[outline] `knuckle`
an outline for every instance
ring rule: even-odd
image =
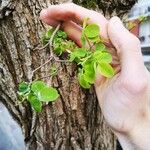
[[[134,43],[138,45],[139,46],[140,45],[140,41],[137,37],[133,35],[133,39]]]
[[[129,44],[130,42],[133,46],[140,47],[140,41],[135,35],[131,34],[129,38]]]
[[[135,94],[141,94],[145,92],[148,87],[148,83],[146,79],[143,79],[139,80],[138,81],[136,80],[133,81],[132,79],[132,81],[128,80],[129,81],[125,80],[121,81],[120,84],[120,89],[124,89],[130,93]]]
[[[136,46],[139,50],[140,46],[140,41],[137,37],[132,34],[129,34],[127,38],[122,38],[118,39],[118,48],[122,49],[126,49],[128,46],[128,49],[132,49],[133,51],[133,47],[135,50]]]

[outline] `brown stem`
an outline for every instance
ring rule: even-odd
[[[53,57],[54,57],[53,48],[53,41],[54,37],[59,29],[60,29],[61,24],[58,24],[56,28],[52,34],[50,39],[49,42],[50,54],[51,52],[50,56]]]
[[[37,47],[32,50],[34,51],[39,50],[37,51],[45,49],[49,44],[49,40],[47,44],[46,44],[42,47]]]
[[[38,67],[34,70],[33,69],[33,74],[38,70],[44,66],[52,60],[52,57],[50,57],[45,63]]]
[[[55,56],[53,56],[53,59],[57,62],[61,62],[68,63],[72,63],[68,60],[63,60],[59,59]]]
[[[58,24],[58,25],[52,34],[52,35],[47,45],[46,43],[46,47],[47,46],[49,45],[50,49],[50,54],[51,52],[50,57],[45,63],[38,67],[34,70],[33,69],[32,74],[33,76],[35,72],[44,66],[52,60],[54,56],[53,52],[52,48],[53,50],[52,45],[54,37],[59,29],[60,28],[60,24]],[[44,45],[44,47],[45,47],[45,46]]]
[[[48,76],[44,76],[36,79],[35,81],[40,80],[45,78],[52,77],[52,75],[46,75]]]
[[[90,48],[91,51],[92,46],[87,36],[84,34],[85,37],[87,41]]]

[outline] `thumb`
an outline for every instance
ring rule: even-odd
[[[131,84],[136,87],[143,83],[143,78],[145,78],[146,69],[144,65],[143,59],[140,46],[140,42],[137,37],[130,33],[123,25],[121,21],[118,17],[115,17],[111,18],[108,24],[108,35],[112,43],[116,49],[117,51],[118,56],[120,60],[121,67],[121,71],[120,76],[124,83],[128,85],[129,84]]]

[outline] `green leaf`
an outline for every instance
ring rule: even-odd
[[[70,61],[74,61],[76,57],[77,58],[79,59],[84,57],[85,57],[85,56],[87,53],[86,49],[82,48],[76,48],[70,55]]]
[[[41,90],[46,86],[44,82],[42,81],[34,81],[31,86],[31,90],[35,93],[38,94],[40,91]]]
[[[56,35],[56,36],[60,38],[65,39],[67,38],[67,34],[63,31],[59,30]]]
[[[73,62],[75,60],[76,56],[74,53],[71,53],[70,56],[69,61]]]
[[[50,69],[50,75],[53,76],[57,75],[58,69],[57,70],[56,66],[52,66]]]
[[[84,33],[82,33],[81,37],[81,41],[82,47],[85,47],[86,43],[86,39],[84,35]]]
[[[95,61],[101,63],[111,63],[112,62],[112,58],[111,54],[106,52],[105,52],[98,51],[94,52],[93,56]]]
[[[51,36],[54,31],[54,28],[49,28],[46,33],[46,38],[49,39],[50,39]]]
[[[36,96],[32,93],[30,93],[28,97],[28,102],[29,100],[30,104],[35,111],[37,112],[41,112],[42,108],[42,104],[37,97],[38,96]]]
[[[84,65],[83,67],[84,71],[83,76],[84,74],[84,80],[85,80],[90,83],[93,84],[95,81],[95,76],[94,63],[89,61],[90,62],[87,61]]]
[[[112,62],[112,57],[110,53],[103,52],[101,55],[99,62],[110,63]]]
[[[62,55],[62,54],[64,50],[63,51],[62,47],[57,47],[57,49],[56,47],[54,51],[55,53],[55,54],[59,56]]]
[[[103,43],[98,43],[94,46],[96,47],[95,50],[97,51],[101,51],[105,50],[106,47],[105,46]]]
[[[60,56],[66,49],[70,49],[68,50],[73,49],[74,43],[70,41],[66,41],[62,38],[58,37],[54,39],[53,45],[55,54]]]
[[[85,80],[83,73],[82,75],[82,73],[78,73],[78,79],[79,83],[83,88],[88,89],[92,86]]]
[[[51,87],[46,87],[42,88],[43,89],[39,92],[38,96],[41,102],[42,101],[46,102],[55,101],[59,96],[59,95],[56,89],[55,89]]]
[[[48,28],[46,32],[44,32],[41,38],[43,45],[47,44],[51,36],[54,31],[54,28]]]
[[[108,78],[112,78],[110,77],[114,76],[114,70],[111,66],[110,64],[106,63],[99,63],[98,65],[98,69],[100,73],[104,76]]]
[[[22,81],[19,85],[19,88],[18,89],[19,93],[23,93],[24,94],[30,91],[30,87],[28,83],[23,81],[23,83]]]
[[[87,53],[86,49],[82,48],[77,48],[79,49],[76,49],[75,53],[76,57],[80,58],[84,57]]]
[[[98,25],[94,24],[91,24],[87,26],[84,30],[85,35],[89,38],[93,38],[99,35],[100,29]]]
[[[76,48],[77,48],[77,46],[73,41],[69,40],[68,41],[64,41],[66,47],[64,48],[69,50],[72,51]]]
[[[93,84],[95,81],[95,72],[89,71],[91,72],[86,71],[84,74],[84,80],[90,83],[91,84]]]
[[[87,26],[87,22],[91,19],[89,18],[85,18],[83,22],[83,29]]]
[[[88,38],[90,42],[97,43],[101,41],[99,35],[93,38]]]

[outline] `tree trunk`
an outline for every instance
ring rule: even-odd
[[[59,100],[44,106],[42,113],[37,114],[33,111],[28,103],[18,103],[17,87],[19,82],[23,80],[29,81],[31,73],[34,69],[42,64],[48,58],[49,54],[46,50],[38,51],[33,51],[34,48],[39,45],[41,35],[45,28],[45,26],[39,21],[39,14],[42,8],[46,7],[50,1],[46,0],[21,0],[17,1],[13,0],[3,0],[0,4],[0,99],[5,105],[21,127],[25,137],[26,146],[28,150],[90,150],[115,150],[115,138],[108,126],[107,126],[101,113],[95,93],[94,88],[88,90],[84,90],[80,87],[76,78],[76,65],[72,64],[58,63],[58,62],[54,64],[59,68],[58,75],[51,80],[51,77],[44,80],[49,84],[51,84],[58,89],[60,96]],[[50,67],[54,62],[44,67],[37,73],[37,77],[42,77],[48,75]],[[57,1],[51,0],[50,3],[54,4],[62,2],[62,0]]]

